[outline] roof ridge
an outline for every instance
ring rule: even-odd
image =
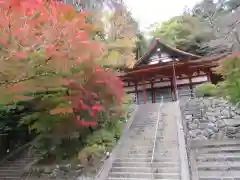
[[[157,43],[159,43],[166,46],[171,49],[175,51],[177,51],[184,54],[197,57],[199,58],[204,57],[199,55],[198,55],[184,51],[177,48],[173,47],[166,43],[162,42],[160,38],[155,39],[159,42]]]

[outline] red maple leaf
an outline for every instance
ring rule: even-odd
[[[100,111],[104,110],[103,106],[99,105],[94,105],[93,107],[92,105],[92,110],[95,111],[99,112]]]
[[[27,57],[26,53],[22,52],[18,52],[14,54],[13,53],[13,57],[17,59],[23,59]]]

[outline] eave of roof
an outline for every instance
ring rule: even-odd
[[[211,68],[218,65],[219,64],[219,60],[223,59],[229,55],[231,53],[223,53],[225,54],[214,55],[216,56],[203,57],[196,60],[191,60],[181,61],[175,62],[175,65],[178,66],[188,65],[191,68],[204,67],[202,66]],[[126,76],[131,74],[148,72],[151,71],[155,71],[159,69],[167,68],[172,66],[174,62],[172,61],[170,62],[164,62],[156,64],[145,66],[139,67],[135,67],[132,69],[125,69],[125,74],[122,76]]]

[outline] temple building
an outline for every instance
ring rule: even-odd
[[[156,39],[154,43],[150,47],[146,53],[136,62],[133,68],[125,69],[119,76],[123,81],[126,92],[135,95],[137,104],[150,103],[157,103],[162,101],[167,102],[171,101],[175,101],[183,97],[189,97],[194,96],[194,90],[197,85],[208,82],[215,83],[220,79],[216,74],[214,74],[212,69],[218,65],[220,59],[221,59],[229,54],[222,54],[217,56],[203,57],[194,54],[188,53],[172,47],[160,41],[160,39]]]

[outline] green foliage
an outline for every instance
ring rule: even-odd
[[[108,124],[106,126],[106,130],[110,132],[112,134],[116,141],[119,140],[122,134],[124,125],[122,121],[121,122],[121,118],[119,121],[111,122],[113,121],[108,121]]]
[[[5,104],[0,105],[0,144],[1,142],[0,149],[0,158],[4,155],[5,155],[7,149],[11,151],[31,140],[35,135],[34,133],[29,134],[28,126],[26,125],[19,125],[19,122],[21,118],[25,116],[34,111],[34,108],[32,102],[27,102],[21,101],[23,102],[18,102],[11,104]]]
[[[36,149],[37,149],[40,160],[38,163],[41,164],[49,164],[58,162],[62,162],[64,160],[68,160],[78,153],[79,149],[80,149],[85,146],[82,140],[81,142],[81,138],[69,135],[69,137],[62,137],[50,136],[49,134],[43,135],[45,134],[41,134],[36,141],[35,144]]]
[[[198,85],[196,88],[196,95],[199,97],[206,97],[215,96],[217,93],[217,86],[213,84],[209,83],[205,83],[205,84]]]
[[[234,56],[236,55],[229,57],[222,61],[221,65],[217,68],[217,72],[221,74],[224,78],[224,81],[219,84],[221,91],[221,95],[222,95],[227,98],[227,99],[233,103],[239,103],[240,101],[240,60],[239,56]]]
[[[51,115],[49,110],[57,105],[62,105],[62,99],[58,96],[65,91],[61,90],[57,90],[53,91],[50,91],[33,93],[29,93],[28,96],[32,96],[34,99],[7,105],[3,105],[0,109],[0,118],[1,126],[3,126],[2,131],[6,131],[4,127],[12,128],[8,132],[12,140],[13,139],[19,139],[21,132],[26,134],[30,133],[29,132],[35,136],[38,135],[34,142],[34,146],[36,147],[39,152],[40,157],[44,160],[49,159],[54,160],[61,160],[65,158],[68,158],[79,151],[76,148],[83,144],[82,138],[71,138],[76,131],[76,123],[69,114],[63,114]],[[23,141],[27,139],[27,137],[22,137]],[[82,133],[85,135],[85,132]],[[24,127],[24,131],[22,130]],[[86,134],[90,132],[88,131]]]
[[[100,159],[104,156],[104,152],[108,151],[110,152],[114,147],[122,134],[123,130],[124,123],[118,120],[114,121],[108,121],[105,125],[104,129],[95,130],[92,134],[90,134],[86,137],[85,146],[78,154],[78,160],[84,165],[92,165],[100,162]]]
[[[189,15],[183,15],[181,16],[177,16],[172,18],[158,26],[156,28],[152,33],[153,37],[162,39],[167,43],[170,45],[188,52],[199,54],[203,54],[205,52],[201,52],[201,42],[204,38],[204,36],[202,36],[202,26],[203,26],[198,19]]]
[[[0,115],[1,123],[7,121],[11,117],[14,121],[14,127],[17,129],[24,126],[27,132],[37,133],[37,137],[34,142],[34,145],[38,152],[40,159],[39,164],[50,164],[64,160],[68,160],[78,156],[82,162],[82,157],[87,157],[92,154],[93,158],[97,161],[101,155],[103,157],[103,151],[110,151],[115,145],[117,141],[121,136],[124,124],[123,120],[125,120],[125,113],[120,117],[117,115],[112,119],[106,112],[102,112],[99,121],[100,125],[94,128],[92,127],[86,127],[76,128],[76,122],[72,120],[72,117],[67,114],[58,114],[54,115],[50,114],[48,109],[60,104],[61,104],[61,98],[59,98],[59,94],[65,91],[59,90],[49,92],[49,91],[30,94],[28,96],[34,96],[34,99],[23,102],[0,107]],[[129,105],[131,102],[132,97],[126,97],[123,102],[124,110],[125,112],[129,112]],[[15,133],[15,138],[19,138],[19,133]],[[10,114],[16,114],[13,116],[14,115],[9,116]],[[19,115],[14,117],[17,113]]]
[[[146,52],[148,47],[147,45],[147,41],[143,34],[142,33],[138,33],[137,35],[136,46],[134,50],[135,55],[136,53],[136,58],[137,60],[142,57],[142,55]]]
[[[116,140],[113,133],[108,131],[104,129],[102,129],[97,131],[96,131],[91,135],[88,136],[86,140],[86,144],[89,146],[96,145],[105,147],[106,149],[109,148],[113,148],[116,142]]]
[[[49,111],[49,109],[53,108],[57,106],[60,107],[63,102],[59,95],[60,92],[52,92],[54,93],[46,92],[37,92],[39,93],[34,94],[35,110],[35,111],[21,118],[20,124],[24,124],[29,126],[29,131],[34,131],[38,133],[45,133],[52,132],[53,128],[57,125],[56,124],[60,123],[69,119],[69,116],[60,114],[56,115],[51,115]]]

